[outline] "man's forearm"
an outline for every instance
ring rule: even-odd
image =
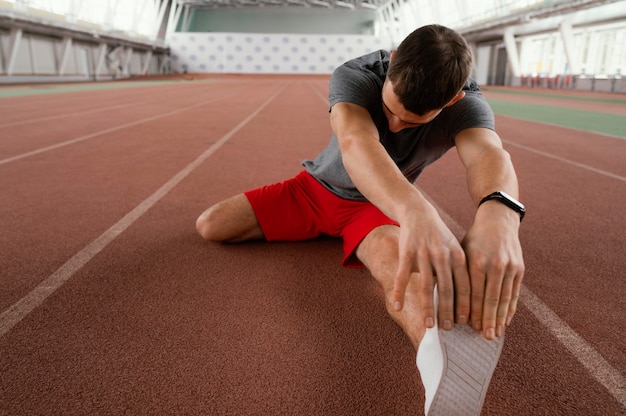
[[[342,156],[345,168],[357,188],[365,197],[389,217],[400,222],[408,209],[415,209],[426,208],[427,201],[421,194],[417,188],[406,179],[378,141],[361,137],[344,137],[342,143]]]
[[[359,191],[372,203],[388,216],[399,223],[407,211],[429,206],[426,200],[415,187],[407,180],[380,143],[377,130],[365,109],[351,104],[341,103],[333,107],[331,114],[331,124],[338,140],[344,166],[348,174]]]
[[[503,148],[501,138],[493,131],[488,129],[477,128],[465,130],[459,133],[456,138],[457,151],[466,169],[466,174],[468,190],[477,210],[475,221],[481,221],[486,219],[493,220],[499,218],[506,220],[510,219],[514,224],[516,219],[519,227],[519,214],[499,201],[491,200],[478,206],[483,198],[497,191],[503,191],[515,198],[519,198],[518,180],[509,153]]]
[[[504,191],[517,199],[519,194],[517,178],[509,154],[504,149],[496,147],[491,147],[483,152],[480,158],[468,168],[467,173],[468,190],[474,203],[477,206],[481,199],[486,196],[495,191]]]

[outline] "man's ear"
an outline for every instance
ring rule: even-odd
[[[392,60],[396,52],[396,50],[392,50],[390,56],[390,61]]]
[[[451,101],[446,104],[446,107],[448,107],[452,105],[463,98],[465,96],[465,92],[464,91],[460,91]]]

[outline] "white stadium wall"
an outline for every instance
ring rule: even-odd
[[[329,74],[338,66],[348,60],[379,49],[388,49],[389,45],[379,38],[372,35],[357,35],[277,34],[175,32],[168,39],[171,52],[171,70],[177,73],[230,73],[283,74]]]

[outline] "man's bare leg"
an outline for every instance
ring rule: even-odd
[[[392,225],[383,225],[372,230],[363,240],[356,250],[357,257],[366,267],[383,288],[385,296],[385,303],[388,313],[403,330],[417,350],[420,342],[424,335],[426,328],[422,325],[423,320],[419,312],[417,292],[415,286],[416,279],[411,279],[407,288],[405,305],[401,311],[397,311],[393,306],[392,295],[394,280],[398,266],[398,247],[399,227]]]
[[[244,194],[240,194],[218,203],[209,208],[200,215],[196,222],[196,227],[200,235],[205,239],[210,241],[229,242],[239,242],[254,239],[262,239],[264,235],[259,225],[253,210],[247,198]]]

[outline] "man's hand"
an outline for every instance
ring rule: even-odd
[[[492,339],[503,334],[505,326],[509,324],[516,310],[524,271],[522,252],[518,234],[520,222],[519,214],[500,202],[491,200],[484,203],[478,209],[472,225],[462,243],[466,253],[471,283],[471,321],[474,328],[482,331],[485,338]],[[483,197],[496,190],[501,190],[517,197],[518,187],[516,175],[509,154],[503,149],[501,139],[494,131],[482,128],[472,128],[464,130],[457,134],[455,141],[459,156],[466,169],[468,188],[474,203],[478,204]]]
[[[414,210],[400,220],[399,255],[399,267],[394,281],[393,298],[395,310],[402,310],[405,294],[410,278],[417,278],[418,298],[424,325],[430,329],[435,323],[435,312],[433,302],[433,290],[436,282],[439,299],[438,321],[443,329],[452,329],[455,318],[455,305],[456,307],[456,321],[460,324],[467,323],[470,310],[470,281],[467,269],[465,254],[459,242],[444,223],[432,205],[428,204],[425,210]]]
[[[521,246],[518,236],[519,222],[519,215],[507,207],[496,201],[488,201],[479,208],[474,223],[463,240],[463,244],[467,257],[471,283],[471,321],[474,328],[482,331],[485,338],[493,339],[504,334],[505,327],[509,325],[516,311],[524,272],[524,265]]]

